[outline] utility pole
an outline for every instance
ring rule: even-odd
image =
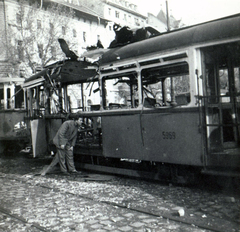
[[[167,28],[168,33],[170,31],[169,18],[168,5],[168,0],[166,0],[166,14]]]

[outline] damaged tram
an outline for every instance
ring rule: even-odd
[[[81,159],[82,168],[91,169],[107,172],[137,176],[150,177],[154,179],[164,178],[179,181],[191,178],[196,171],[207,174],[239,177],[240,157],[240,14],[181,29],[163,34],[141,41],[109,49],[98,49],[87,54],[79,60],[66,59],[47,67],[41,72],[29,78],[24,84],[27,95],[28,116],[31,124],[33,152],[35,157],[53,149],[51,145],[52,139],[63,120],[81,116],[84,120],[84,125],[79,132],[78,141],[74,151],[76,158]],[[99,56],[96,62],[87,62]]]

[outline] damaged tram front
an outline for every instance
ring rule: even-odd
[[[52,144],[52,140],[62,123],[66,120],[78,117],[80,112],[87,112],[100,107],[99,86],[97,76],[96,67],[93,65],[83,61],[78,61],[66,60],[64,61],[58,62],[46,67],[44,70],[34,75],[25,81],[24,86],[27,92],[28,119],[29,119],[31,127],[31,134],[33,154],[34,157],[40,156],[54,150],[54,146]],[[79,142],[83,144],[90,140],[95,144],[100,144],[100,120],[97,116],[90,119],[87,115],[84,118],[84,131],[79,137]]]

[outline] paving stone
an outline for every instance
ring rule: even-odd
[[[101,224],[105,225],[109,225],[113,223],[113,222],[109,220],[104,220],[106,221],[100,221]]]
[[[98,220],[90,220],[85,222],[88,224],[91,224],[92,225],[98,222]]]
[[[87,182],[77,180],[70,177],[64,177],[57,175],[48,175],[44,177],[25,176],[6,174],[0,174],[0,190],[0,207],[9,208],[10,212],[22,217],[28,221],[28,228],[35,222],[51,231],[100,231],[98,230],[107,231],[166,231],[171,232],[180,231],[203,232],[204,230],[197,228],[190,228],[167,220],[146,215],[116,206],[106,205],[102,205],[99,200],[111,203],[129,205],[139,209],[149,210],[158,215],[162,213],[171,213],[170,209],[179,206],[183,206],[194,220],[207,221],[212,214],[220,219],[227,217],[231,218],[239,216],[239,198],[234,198],[235,202],[229,202],[220,194],[215,194],[183,187],[170,186],[163,186],[160,184],[148,183],[129,179],[111,178],[106,182],[99,182],[95,181]],[[26,226],[21,226],[20,223],[6,220],[0,216],[0,230],[7,225],[16,232],[27,231]],[[40,188],[40,184],[51,188],[58,189],[58,191]],[[83,197],[92,197],[95,201],[89,200]],[[5,178],[16,178],[16,180],[10,180]],[[73,194],[64,194],[70,192]],[[206,214],[206,218],[202,217]],[[3,220],[5,224],[1,224]]]
[[[139,215],[138,218],[143,219],[149,218],[149,216],[147,215]]]
[[[102,228],[106,230],[108,231],[111,231],[116,227],[113,225],[108,225]]]
[[[121,231],[127,232],[125,231],[131,231],[133,228],[129,226],[125,226],[117,228]]]
[[[104,225],[98,223],[90,226],[92,227],[90,228],[97,229],[102,228]]]
[[[109,232],[107,230],[103,229],[98,229],[94,231],[91,232]]]
[[[132,213],[128,213],[122,216],[125,216],[123,217],[129,218],[134,216],[134,214]]]
[[[145,225],[144,223],[140,222],[135,222],[131,224],[129,224],[133,227],[141,227]]]
[[[111,232],[120,232],[120,230],[116,229],[112,229]]]
[[[102,217],[97,218],[100,220],[106,220],[110,218],[106,216],[102,216]]]
[[[118,222],[124,219],[123,217],[113,217],[110,219],[114,222]]]
[[[151,219],[147,219],[141,220],[145,223],[153,223],[158,221],[159,220],[155,219],[149,218]]]

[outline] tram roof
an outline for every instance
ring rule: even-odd
[[[100,65],[104,65],[115,62],[136,57],[143,56],[147,54],[155,53],[157,51],[161,51],[183,47],[218,40],[232,38],[240,36],[240,14],[236,14],[228,17],[222,18],[204,23],[180,29],[162,34],[158,36],[141,41],[137,42],[113,49],[103,54],[100,60]]]
[[[41,83],[46,80],[50,77],[51,80],[55,80],[57,82],[72,84],[91,81],[95,81],[97,80],[96,75],[97,77],[96,67],[86,62],[82,61],[76,61],[67,60],[63,61],[59,61],[55,63],[45,67],[44,70],[41,71],[33,75],[27,79],[25,81],[23,87],[30,86],[32,82],[33,84],[37,83]]]

